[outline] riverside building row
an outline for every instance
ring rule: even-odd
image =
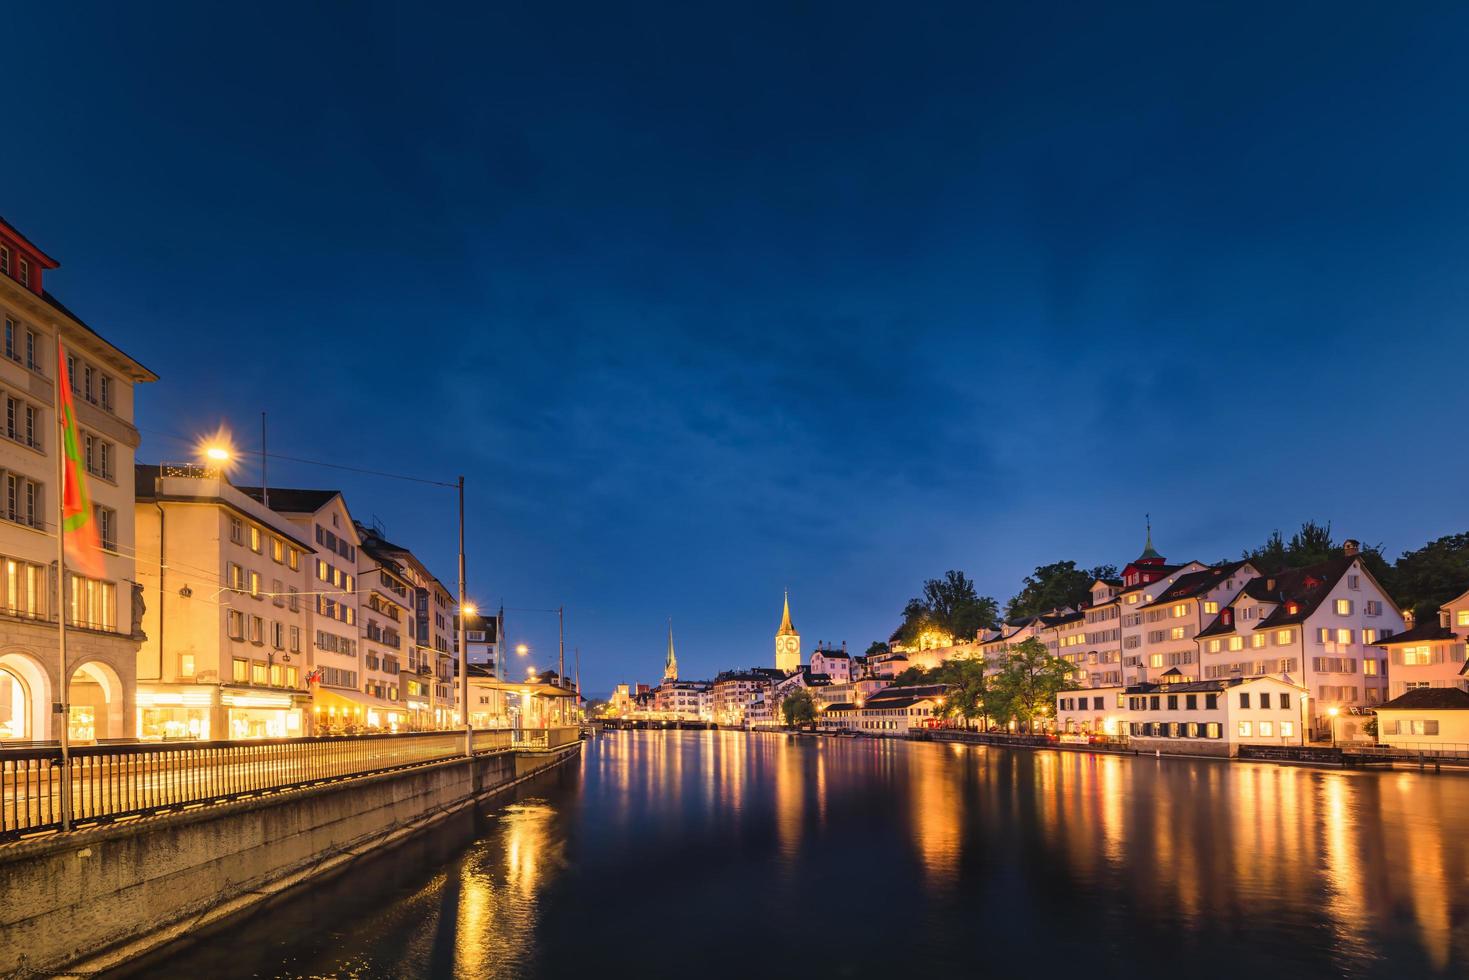
[[[0,218],[0,409],[0,745],[59,739],[62,725],[75,743],[107,739],[212,739],[302,735],[330,731],[446,728],[458,723],[453,661],[455,603],[451,592],[409,551],[353,518],[339,491],[237,487],[217,467],[137,465],[140,436],[134,424],[134,389],[158,378],[70,311],[42,283],[59,264],[5,220]],[[56,413],[57,341],[64,345],[90,495],[103,549],[104,575],[93,580],[67,571],[62,603],[67,623],[67,663],[59,663],[56,539],[58,427]]]

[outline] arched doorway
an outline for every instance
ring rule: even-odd
[[[28,654],[11,652],[0,655],[0,743],[9,742],[44,740],[49,738],[50,684],[47,674],[37,661]]]
[[[91,742],[101,738],[120,738],[124,736],[123,687],[121,680],[111,666],[99,661],[91,661],[78,666],[71,677],[68,694],[70,709],[68,721],[70,738],[73,743]]]

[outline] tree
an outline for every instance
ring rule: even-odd
[[[936,682],[930,677],[931,672],[920,666],[911,666],[902,671],[893,678],[892,686],[915,686]]]
[[[1288,568],[1300,568],[1316,564],[1341,555],[1341,545],[1333,539],[1330,521],[1323,525],[1308,519],[1287,541],[1277,528],[1261,546],[1243,551],[1242,558],[1251,562],[1262,574],[1272,575]],[[1387,588],[1393,571],[1381,554],[1381,546],[1364,546],[1361,552],[1364,565]]]
[[[868,657],[889,653],[891,648],[888,643],[880,641],[873,641],[866,650],[864,655]]]
[[[973,639],[982,629],[993,628],[998,620],[998,605],[993,598],[979,596],[972,582],[960,570],[949,570],[942,579],[931,579],[924,582],[922,598],[911,598],[904,608],[902,624],[894,635],[894,640],[908,646],[917,645],[920,635],[927,630],[935,630],[960,641]]]
[[[1392,592],[1400,607],[1413,610],[1418,623],[1436,624],[1439,608],[1469,588],[1469,532],[1441,537],[1399,557],[1392,571]]]
[[[1077,608],[1089,599],[1091,585],[1098,579],[1115,579],[1119,573],[1114,565],[1102,565],[1091,568],[1078,568],[1075,562],[1067,560],[1037,567],[1032,575],[1026,577],[1020,592],[1010,600],[1006,607],[1006,617],[1010,619],[1039,615],[1054,609],[1070,607]]]
[[[1041,641],[1033,637],[1023,641],[1012,648],[997,678],[997,685],[1006,698],[1015,718],[1023,724],[1027,732],[1033,730],[1035,719],[1054,703],[1057,692],[1067,688],[1071,665],[1065,661],[1053,656]]]
[[[935,672],[941,682],[951,685],[951,689],[944,699],[939,710],[942,717],[960,717],[968,728],[976,718],[986,718],[995,714],[998,707],[994,678],[986,669],[986,660],[982,657],[963,657],[946,660]]]
[[[811,694],[805,688],[797,688],[782,701],[781,710],[787,727],[794,727],[799,725],[813,722],[815,718],[815,706]]]

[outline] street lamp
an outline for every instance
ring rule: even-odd
[[[515,651],[519,656],[526,656],[529,652],[529,647],[523,643],[516,646]]]
[[[1328,715],[1330,719],[1331,739],[1331,744],[1332,748],[1336,748],[1336,719],[1339,714],[1340,709],[1335,706],[1328,708]]]

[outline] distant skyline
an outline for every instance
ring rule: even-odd
[[[161,377],[138,391],[141,462],[177,459],[221,423],[252,450],[268,410],[272,453],[468,484],[470,596],[483,607],[507,606],[509,636],[555,666],[556,615],[535,611],[566,605],[567,655],[579,645],[587,690],[660,677],[670,615],[684,677],[770,662],[785,588],[804,643],[885,640],[924,579],[961,568],[1002,604],[1039,563],[1123,564],[1139,552],[1149,511],[1158,548],[1171,559],[1218,560],[1313,518],[1395,555],[1467,526],[1459,426],[1469,414],[1464,358],[1469,292],[1469,135],[1462,54],[1469,10],[1455,5],[1290,7],[776,4],[699,11],[686,5],[510,5],[229,8],[185,4],[28,6],[11,12],[10,72],[17,81],[0,213],[62,263],[46,285],[79,316]],[[453,491],[273,460],[271,484],[341,488],[354,511],[454,581]]]

